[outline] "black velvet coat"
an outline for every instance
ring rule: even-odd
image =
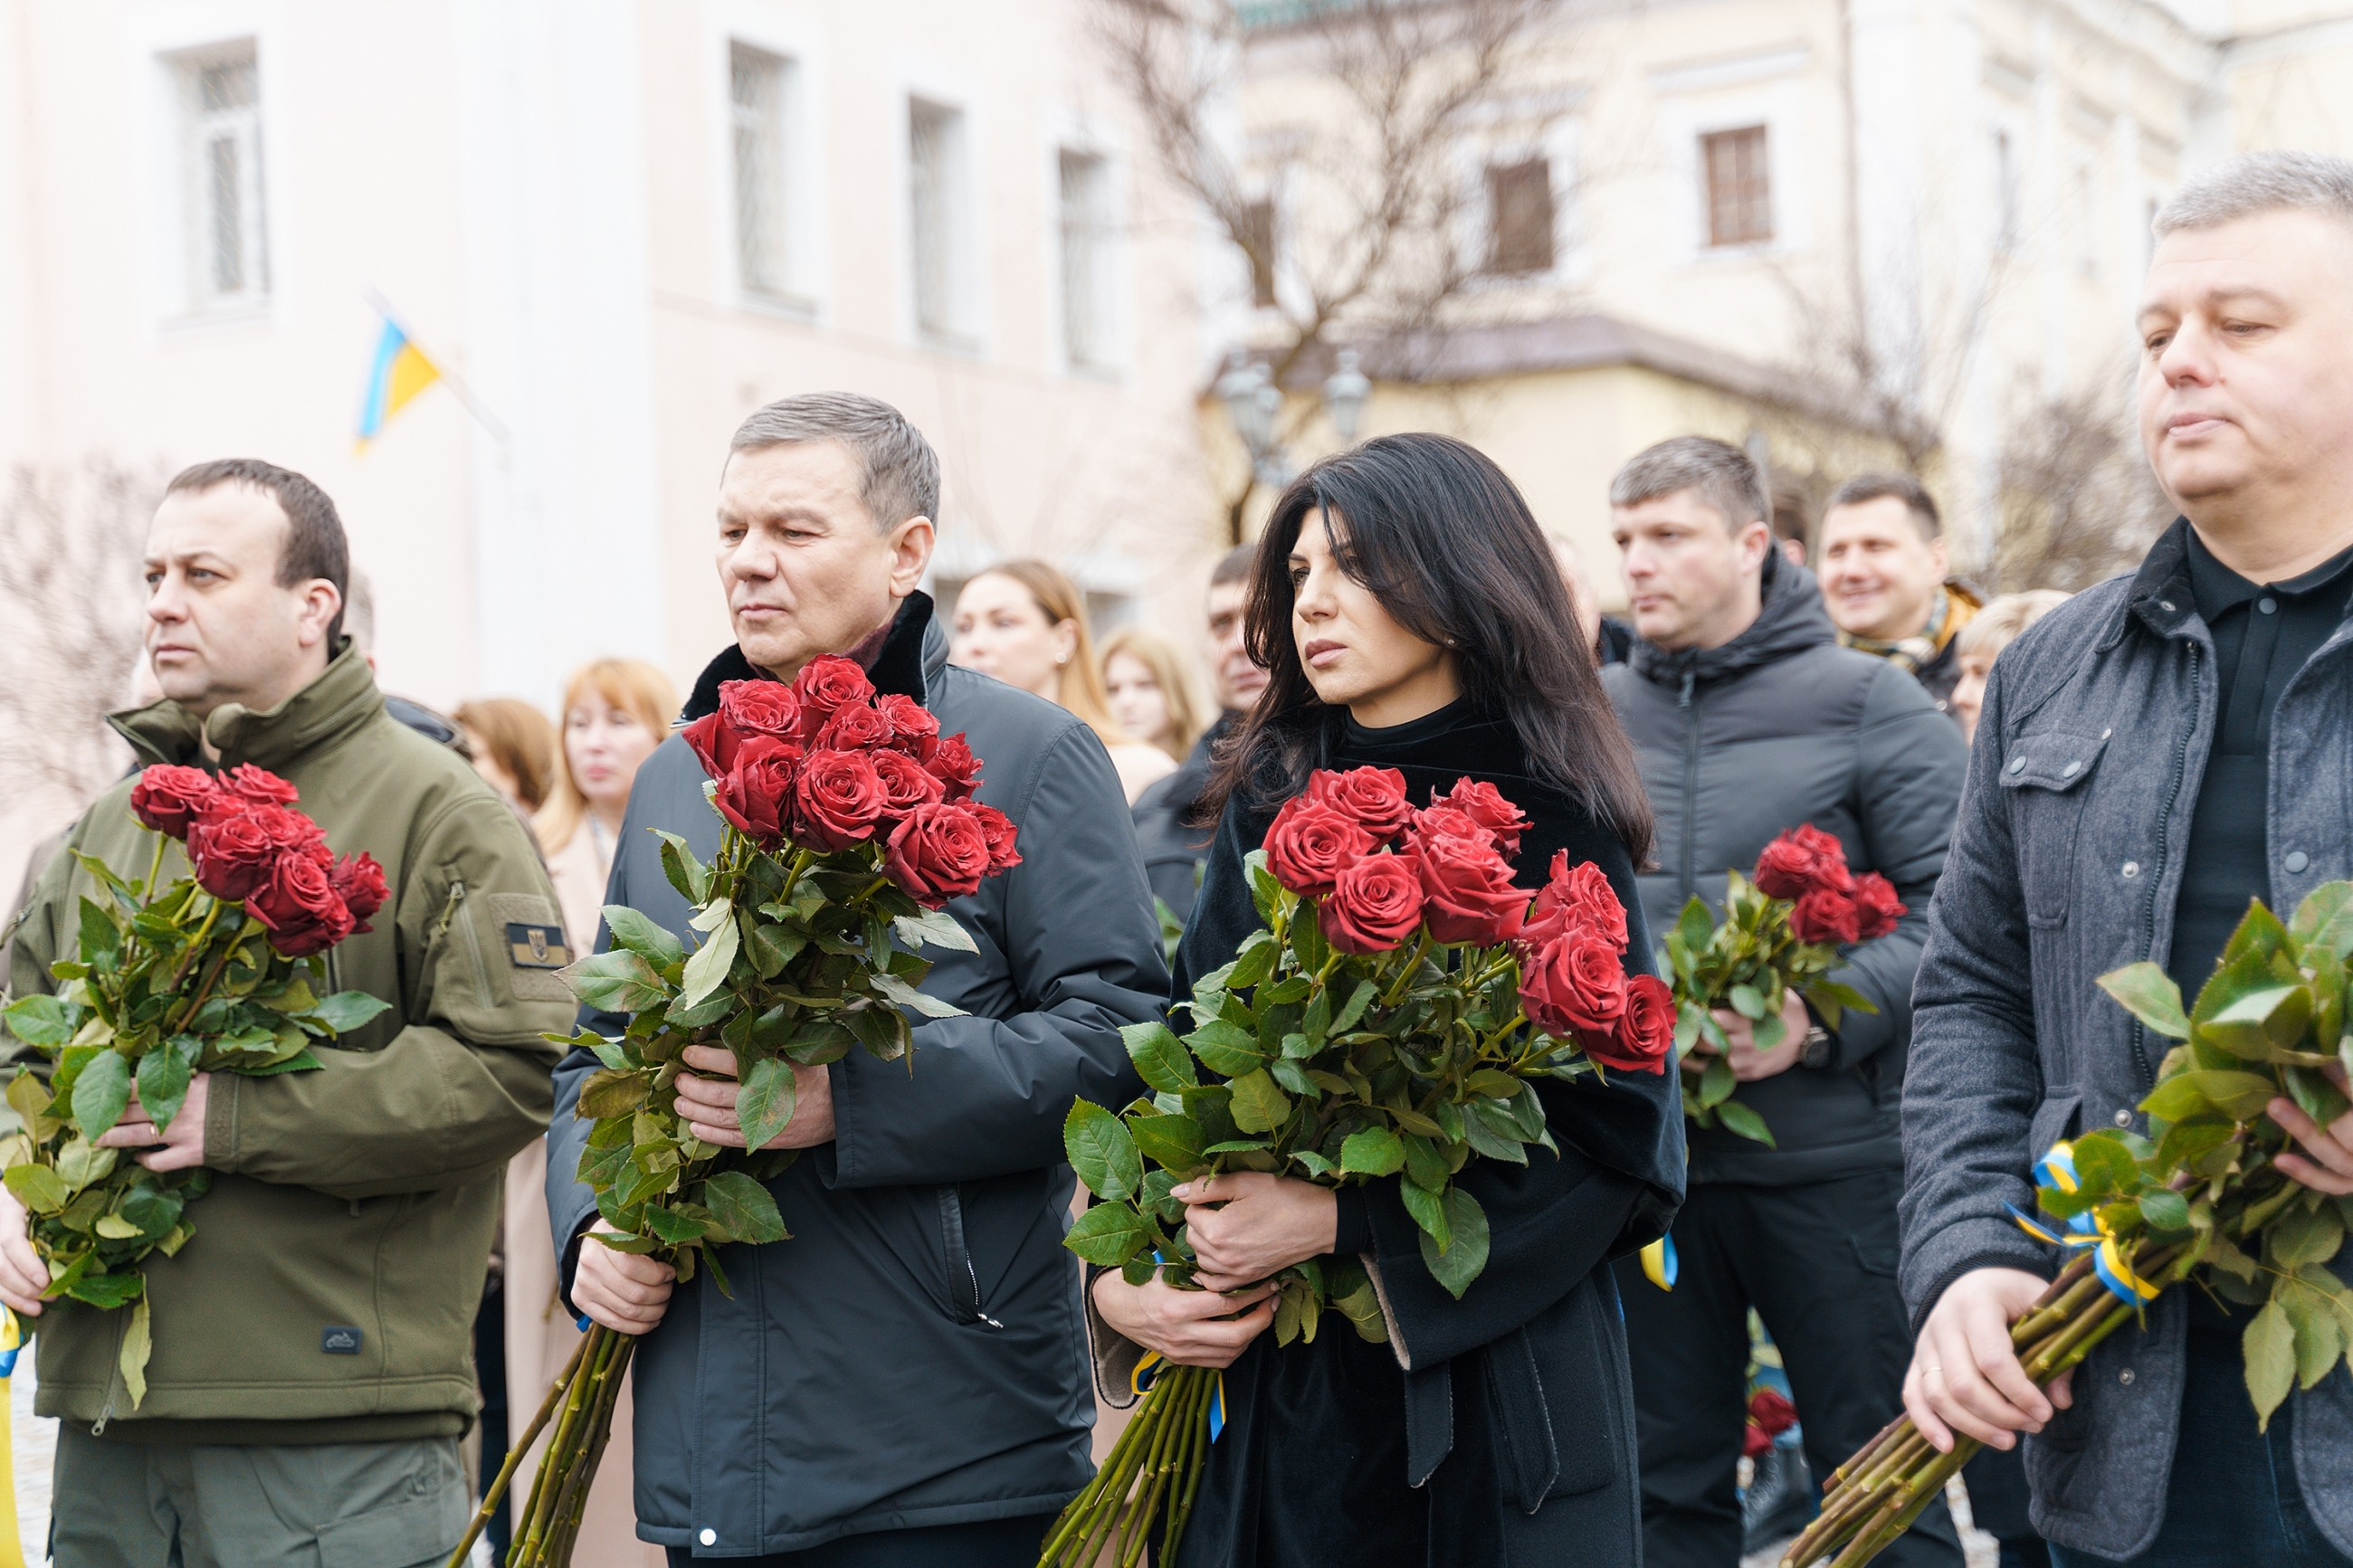
[[[1330,1315],[1315,1342],[1282,1348],[1262,1335],[1224,1375],[1228,1416],[1175,1568],[1499,1568],[1505,1563],[1637,1568],[1641,1540],[1635,1432],[1621,1308],[1607,1261],[1662,1235],[1683,1196],[1685,1160],[1680,1100],[1670,1074],[1609,1073],[1609,1083],[1539,1084],[1560,1159],[1532,1149],[1529,1166],[1478,1159],[1459,1178],[1489,1215],[1493,1247],[1487,1268],[1458,1302],[1429,1276],[1394,1176],[1343,1194],[1343,1246],[1355,1230],[1381,1289],[1392,1342],[1370,1345]],[[1418,805],[1466,775],[1492,783],[1533,819],[1516,863],[1522,886],[1540,886],[1556,848],[1603,868],[1630,913],[1629,969],[1648,973],[1650,948],[1626,848],[1578,804],[1532,779],[1509,723],[1480,717],[1467,700],[1409,724],[1373,731],[1335,716],[1323,743],[1325,767],[1398,767]],[[1240,861],[1261,842],[1272,814],[1236,800],[1226,810],[1176,962],[1176,994],[1227,961],[1258,921]],[[1135,1352],[1094,1322],[1105,1387],[1123,1393]]]

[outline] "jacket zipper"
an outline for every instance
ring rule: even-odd
[[[446,935],[465,896],[466,889],[462,879],[453,879],[441,913],[433,932],[436,940]]]
[[[2159,836],[2146,902],[2144,953],[2153,955],[2156,931],[2156,903],[2168,862],[2170,822],[2186,773],[2187,755],[2202,708],[2202,688],[2200,684],[2200,646],[2192,639],[2187,643],[2190,662],[2190,680],[2193,706],[2178,747],[2166,807],[2159,820]],[[2134,1027],[2135,1054],[2145,1083],[2155,1082],[2155,1068],[2149,1058],[2147,1029],[2136,1021]]]
[[[1694,699],[1695,672],[1687,671],[1683,676],[1677,706],[1689,713],[1683,784],[1683,844],[1681,877],[1681,896],[1685,901],[1695,892],[1695,801],[1699,763],[1700,716]]]
[[[939,1202],[948,1287],[952,1295],[963,1298],[955,1302],[958,1321],[977,1321],[997,1329],[1005,1326],[988,1315],[982,1308],[976,1273],[965,1238],[960,1184],[950,1184],[941,1186]]]

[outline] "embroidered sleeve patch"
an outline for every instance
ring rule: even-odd
[[[562,926],[515,922],[508,922],[505,929],[512,963],[518,968],[553,970],[561,969],[571,963],[572,959]]]

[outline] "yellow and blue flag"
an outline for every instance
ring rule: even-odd
[[[357,444],[361,450],[409,402],[441,377],[441,371],[407,337],[398,324],[386,316],[368,377],[358,428]]]

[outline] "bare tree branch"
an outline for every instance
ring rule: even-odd
[[[2020,418],[2005,444],[2000,464],[2001,524],[1989,567],[1993,585],[2005,592],[2041,587],[2077,592],[2132,566],[2175,513],[2175,507],[2158,484],[2118,397],[2084,394],[2031,407]]]

